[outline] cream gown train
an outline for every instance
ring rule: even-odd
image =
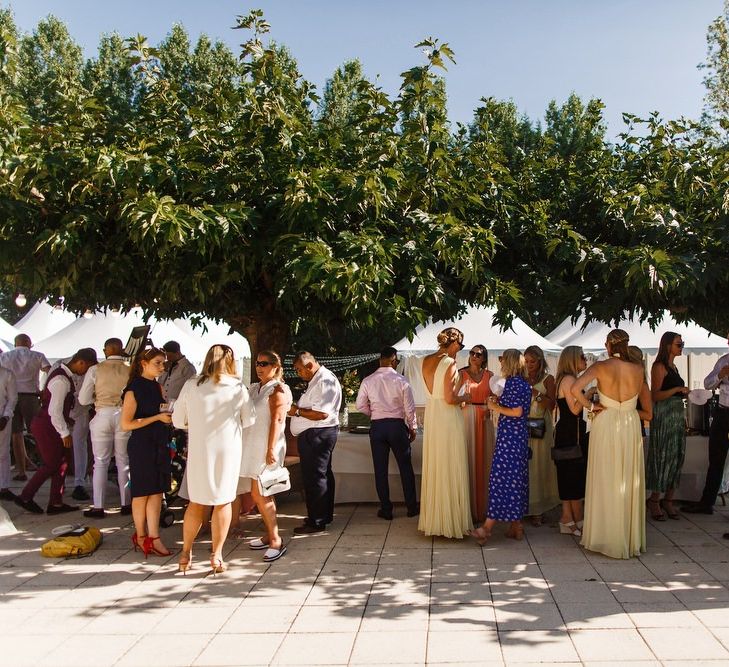
[[[600,402],[606,409],[595,416],[590,432],[583,535],[581,543],[587,549],[600,552],[614,558],[628,558],[639,555],[646,547],[644,458],[639,416],[636,408],[638,395],[621,403],[600,393]]]
[[[453,538],[461,538],[472,528],[469,489],[469,475],[465,427],[460,406],[448,404],[444,398],[444,381],[446,370],[456,362],[445,355],[439,362],[434,375],[432,395],[425,386],[427,399],[425,406],[421,490],[421,508],[418,529],[428,535],[438,535]]]

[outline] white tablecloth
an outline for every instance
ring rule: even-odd
[[[336,480],[336,489],[335,502],[340,503],[365,502],[378,502],[374,480],[374,475],[369,435],[341,432],[333,453],[332,467]],[[393,502],[403,502],[403,495],[399,472],[395,458],[391,454],[389,469],[390,498]],[[422,461],[422,437],[419,433],[412,445],[412,460],[416,478],[416,487],[419,497]]]

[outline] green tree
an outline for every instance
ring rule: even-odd
[[[702,120],[708,125],[726,131],[729,126],[729,0],[724,0],[723,13],[710,24],[707,31],[707,60],[698,67],[706,72],[703,80],[706,90]]]

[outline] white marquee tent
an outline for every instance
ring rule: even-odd
[[[122,314],[108,312],[96,313],[89,318],[79,318],[53,335],[37,343],[36,348],[44,353],[50,361],[68,357],[80,347],[93,347],[99,357],[103,359],[103,342],[110,337],[117,337],[126,342],[133,327],[144,325],[141,309],[136,309],[128,313]],[[213,343],[223,343],[231,346],[239,359],[250,358],[250,349],[247,342],[241,335],[223,335],[219,325],[205,333],[201,329],[193,329],[191,324],[184,328],[170,320],[160,321],[151,318],[147,323],[151,326],[150,337],[155,345],[160,346],[171,339],[180,343],[182,353],[199,369],[209,348]]]
[[[18,329],[8,323],[4,319],[0,318],[0,353],[12,349],[14,346],[14,337],[20,333]]]
[[[561,346],[541,336],[520,319],[514,318],[510,329],[504,330],[494,323],[495,309],[482,307],[472,307],[457,320],[446,322],[435,322],[431,321],[417,329],[411,343],[406,337],[394,344],[403,359],[401,363],[401,370],[413,387],[416,404],[421,405],[425,403],[425,389],[420,370],[422,357],[437,349],[437,334],[451,325],[464,332],[464,342],[467,347],[457,357],[458,366],[465,366],[468,362],[468,346],[479,344],[485,345],[489,353],[489,365],[492,370],[498,370],[497,355],[506,349],[513,348],[522,350],[531,345],[537,345],[544,350],[550,367],[554,369]]]
[[[36,302],[29,310],[14,326],[20,332],[29,335],[34,344],[51,336],[69,325],[76,320],[76,316],[58,306],[54,306],[47,302]]]
[[[581,346],[584,351],[598,355],[604,354],[606,337],[610,330],[617,328],[625,330],[630,335],[630,344],[638,346],[647,356],[647,368],[651,365],[658,350],[661,335],[668,330],[681,335],[685,343],[684,354],[676,359],[676,365],[691,389],[703,386],[703,379],[711,370],[719,357],[728,351],[726,338],[718,336],[694,323],[678,324],[667,310],[659,322],[653,330],[647,321],[642,323],[637,320],[623,319],[615,326],[593,321],[585,326],[584,316],[580,316],[574,323],[568,318],[546,337],[555,344],[565,347],[571,345]]]

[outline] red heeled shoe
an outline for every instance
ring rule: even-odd
[[[144,551],[144,541],[146,540],[146,536],[141,537],[142,542],[140,544],[139,538],[136,532],[130,537],[132,542],[135,553],[139,550]]]
[[[154,546],[154,541],[160,539],[159,536],[154,537],[152,536],[146,536],[144,539],[143,547],[142,547],[146,557],[150,553],[157,556],[167,557],[172,555],[170,551],[162,551]]]

